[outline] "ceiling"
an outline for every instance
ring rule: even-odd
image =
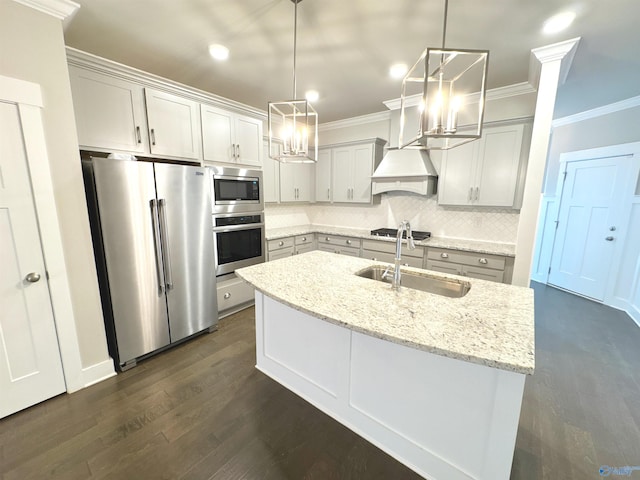
[[[291,99],[293,91],[293,4],[290,0],[74,0],[82,6],[65,28],[66,45],[265,110],[268,102]],[[560,117],[640,95],[640,30],[637,26],[640,10],[639,0],[450,0],[449,5],[446,48],[490,49],[488,89],[528,81],[530,49],[577,37],[582,38],[565,84],[559,88],[554,117]],[[387,110],[382,101],[399,98],[401,81],[388,76],[390,64],[403,61],[411,66],[427,46],[439,47],[442,40],[444,0],[305,0],[298,4],[298,36],[297,59],[298,99],[309,89],[317,89],[321,96],[315,104],[321,123]],[[550,16],[568,8],[578,13],[574,23],[562,33],[547,35],[541,33],[541,25]],[[208,54],[208,44],[222,43],[231,50],[227,62],[216,62]]]

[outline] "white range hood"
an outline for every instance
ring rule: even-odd
[[[437,173],[426,150],[389,148],[372,177],[372,193],[377,194],[392,191],[405,191],[423,195],[434,195],[437,190]]]

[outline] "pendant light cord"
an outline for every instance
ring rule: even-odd
[[[442,49],[446,48],[445,47],[445,41],[447,24],[448,4],[448,0],[445,0],[444,15],[443,27],[442,44]],[[294,66],[295,64],[295,53],[294,55]],[[294,43],[295,45],[295,40]],[[295,51],[295,46],[294,49]]]
[[[292,0],[294,4],[294,37],[293,60],[293,100],[297,99],[296,68],[296,60],[297,38],[297,5],[300,0]]]

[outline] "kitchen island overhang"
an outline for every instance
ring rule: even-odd
[[[424,274],[471,282],[471,290],[462,298],[452,299],[405,288],[396,293],[386,284],[358,277],[357,272],[378,262],[317,251],[239,270],[236,274],[256,287],[256,334],[257,368],[425,477],[435,479],[508,479],[510,471],[526,374],[532,373],[534,364],[533,292],[529,289],[416,270]]]

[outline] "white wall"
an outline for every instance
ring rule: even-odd
[[[55,198],[59,219],[81,357],[83,367],[87,368],[109,360],[96,275],[80,162],[61,20],[8,0],[1,0],[0,5],[0,74],[41,85],[44,103],[43,120]]]

